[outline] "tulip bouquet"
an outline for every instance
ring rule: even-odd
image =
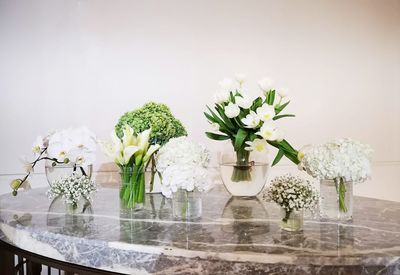
[[[281,114],[290,102],[285,100],[287,92],[283,89],[275,89],[272,84],[271,80],[267,78],[260,80],[258,84],[264,95],[254,98],[252,98],[244,92],[244,76],[238,75],[235,82],[230,79],[225,79],[220,82],[221,90],[216,94],[214,108],[207,107],[209,111],[204,113],[209,122],[215,129],[215,131],[205,133],[209,138],[215,140],[230,140],[236,153],[237,160],[233,172],[231,179],[233,182],[250,181],[251,177],[250,171],[254,163],[249,160],[251,150],[261,152],[265,150],[268,144],[278,149],[278,153],[273,161],[272,165],[277,164],[284,155],[296,164],[299,163],[297,156],[298,152],[283,138],[282,133],[278,128],[275,122],[280,119],[287,117],[295,117],[291,114]]]
[[[67,164],[72,165],[74,173],[79,169],[81,175],[87,176],[83,167],[93,164],[95,159],[96,143],[96,136],[87,127],[80,127],[78,128],[71,128],[49,132],[45,137],[39,136],[37,137],[33,145],[32,151],[35,157],[34,161],[23,161],[27,175],[21,179],[16,179],[12,181],[11,186],[13,190],[13,194],[16,195],[19,188],[26,183],[28,178],[33,171],[38,162],[45,160],[51,163],[52,167],[59,165]]]
[[[120,197],[126,206],[130,208],[139,208],[143,205],[145,197],[145,170],[153,154],[160,148],[159,144],[150,145],[149,141],[150,137],[151,129],[148,129],[136,135],[133,130],[129,125],[125,125],[121,140],[117,135],[115,131],[112,132],[111,137],[111,141],[101,141],[100,144],[102,149],[106,155],[113,159],[115,163],[120,167],[122,183],[120,191]]]

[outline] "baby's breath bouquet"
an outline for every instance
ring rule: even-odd
[[[49,199],[54,199],[60,197],[63,199],[65,204],[70,205],[74,209],[76,208],[78,203],[82,198],[91,201],[92,195],[96,190],[96,186],[94,182],[89,177],[85,175],[81,176],[76,173],[73,173],[70,175],[54,181],[51,185],[47,193]]]
[[[271,185],[265,192],[264,190],[263,198],[268,201],[272,201],[276,203],[281,206],[284,212],[284,216],[282,219],[283,224],[287,225],[290,217],[293,212],[305,209],[311,209],[316,206],[319,199],[318,193],[312,186],[309,181],[307,181],[299,177],[292,176],[289,174],[283,176],[279,176],[272,180]]]
[[[276,121],[288,117],[294,117],[293,114],[282,113],[291,101],[286,100],[287,94],[286,89],[278,89],[273,86],[272,80],[265,78],[259,81],[258,84],[262,92],[260,96],[254,98],[249,96],[245,91],[244,84],[244,79],[242,75],[236,75],[236,81],[227,78],[220,82],[220,91],[216,94],[213,108],[207,107],[209,111],[204,113],[207,119],[215,130],[206,134],[210,139],[222,141],[223,140],[230,140],[236,153],[236,162],[231,179],[234,182],[247,181],[251,181],[251,171],[253,162],[250,159],[250,151],[256,151],[261,152],[265,150],[268,144],[278,149],[278,153],[273,161],[272,165],[277,164],[284,155],[297,165],[298,161],[297,156],[298,152],[283,138],[282,131],[277,126]]]

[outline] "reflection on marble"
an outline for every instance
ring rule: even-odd
[[[16,198],[6,194],[0,197],[0,239],[26,250],[57,259],[100,269],[130,274],[237,274],[263,274],[270,272],[277,274],[300,274],[304,273],[321,274],[400,274],[400,203],[355,197],[354,222],[345,224],[321,222],[317,219],[305,216],[304,232],[292,233],[279,230],[280,211],[277,206],[254,199],[230,197],[221,186],[217,186],[213,191],[203,197],[203,214],[202,219],[190,222],[174,220],[171,209],[171,202],[158,194],[147,194],[144,212],[135,212],[125,208],[119,204],[117,189],[100,189],[88,211],[75,215],[66,214],[61,207],[49,209],[50,203],[45,194],[45,189],[35,189],[20,193]]]

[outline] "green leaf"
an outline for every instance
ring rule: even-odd
[[[285,117],[295,117],[295,115],[293,114],[285,114],[283,115],[276,115],[273,119],[273,120],[277,120]]]
[[[241,128],[240,128],[237,133],[235,137],[235,143],[234,145],[235,151],[238,151],[242,146],[248,134],[247,131]]]
[[[213,123],[217,123],[215,119],[210,115],[208,113],[204,112],[204,114],[209,121]]]
[[[221,117],[226,125],[232,130],[234,130],[236,128],[231,121],[232,120],[228,118],[225,114],[224,110],[221,106],[217,106],[216,109],[218,113]]]
[[[230,128],[226,125],[224,121],[217,115],[207,106],[208,109],[212,115],[214,119],[219,125],[222,130],[226,130],[230,132],[233,135],[234,132],[231,132]]]
[[[284,155],[284,151],[280,150],[279,150],[274,160],[273,161],[272,166],[276,165],[281,160]]]
[[[256,109],[262,106],[263,102],[261,97],[258,97],[255,101],[254,99],[252,106],[250,108],[251,110],[256,111]]]
[[[214,140],[220,140],[218,141],[226,140],[230,139],[230,137],[225,135],[222,135],[210,132],[206,132],[207,137]]]
[[[278,115],[290,102],[291,101],[287,101],[287,102],[283,104],[276,107],[275,109],[275,113]]]

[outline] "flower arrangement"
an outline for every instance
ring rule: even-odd
[[[63,197],[64,203],[72,205],[73,208],[77,208],[76,207],[81,198],[88,199],[86,200],[91,201],[91,197],[93,193],[97,190],[94,182],[89,177],[85,176],[79,176],[75,173],[72,173],[70,176],[64,177],[60,179],[53,182],[50,188],[47,192],[48,197],[52,200],[58,197]]]
[[[148,129],[136,135],[133,130],[129,125],[125,125],[121,140],[117,135],[115,131],[112,132],[111,137],[111,141],[100,141],[101,147],[104,153],[112,159],[120,168],[121,172],[122,184],[120,192],[120,197],[126,205],[128,207],[133,208],[138,205],[143,204],[145,196],[145,169],[154,153],[160,148],[159,144],[150,145],[150,137],[151,129]]]
[[[124,114],[119,120],[115,128],[116,133],[119,138],[122,138],[125,125],[129,125],[134,131],[137,134],[144,131],[144,130],[151,129],[150,138],[150,144],[158,144],[163,145],[168,142],[171,138],[183,136],[187,135],[186,129],[177,118],[175,118],[168,107],[164,104],[149,102],[142,107]]]
[[[33,145],[32,151],[35,157],[34,161],[27,161],[24,163],[25,169],[27,173],[25,177],[21,179],[16,179],[11,182],[11,186],[13,190],[13,194],[16,195],[18,190],[27,180],[29,176],[33,171],[38,162],[45,160],[50,161],[54,167],[59,164],[72,164],[75,172],[78,166],[84,176],[86,174],[82,166],[91,165],[95,160],[95,153],[97,145],[96,141],[96,137],[87,127],[80,127],[78,128],[70,128],[51,132],[43,137],[41,136],[37,137]]]
[[[161,189],[163,195],[169,198],[172,196],[172,193],[177,192],[178,189],[182,189],[190,192],[196,189],[201,192],[210,190],[212,186],[212,180],[206,167],[209,163],[210,157],[209,151],[203,146],[192,141],[186,137],[172,138],[165,146],[160,149],[156,157],[157,167],[162,176],[162,185]]]
[[[265,192],[264,190],[263,198],[269,201],[273,201],[282,207],[285,211],[285,215],[282,220],[283,222],[287,222],[292,211],[295,211],[303,209],[311,209],[318,203],[319,199],[318,193],[312,186],[310,182],[298,177],[288,174],[283,176],[279,176],[272,180],[271,185]]]
[[[261,152],[265,150],[268,144],[278,149],[278,153],[273,161],[272,165],[276,165],[284,155],[296,164],[299,163],[297,156],[298,152],[283,138],[282,133],[275,123],[278,120],[287,117],[294,117],[294,114],[282,114],[282,111],[287,107],[290,102],[286,100],[287,92],[283,89],[274,89],[272,80],[265,78],[259,81],[258,84],[264,96],[253,98],[244,92],[244,77],[240,75],[236,77],[236,82],[230,79],[225,79],[220,82],[220,92],[215,95],[215,102],[213,110],[207,106],[208,112],[204,113],[208,121],[215,129],[215,131],[205,133],[209,138],[215,140],[230,140],[236,153],[237,159],[236,166],[233,172],[232,179],[233,182],[246,181],[251,181],[251,164],[249,157],[251,151],[257,151]]]
[[[371,175],[370,158],[372,150],[369,146],[348,138],[344,139],[337,139],[325,144],[310,147],[300,152],[299,157],[301,161],[300,168],[305,170],[310,175],[320,180],[334,180],[339,197],[339,209],[346,214],[347,208],[345,204],[345,197],[346,189],[344,184],[346,181],[359,182],[366,180]]]

